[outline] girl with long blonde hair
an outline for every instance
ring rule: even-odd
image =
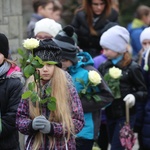
[[[51,97],[55,97],[56,101],[56,108],[54,111],[50,111],[47,107],[47,103],[42,104],[37,101],[33,103],[30,99],[24,100],[20,102],[17,114],[17,119],[16,121],[17,127],[22,134],[28,135],[26,142],[25,149],[32,150],[44,150],[42,149],[51,150],[56,150],[54,149],[60,150],[75,149],[75,134],[79,132],[82,128],[84,123],[83,115],[83,111],[81,105],[81,103],[76,90],[72,83],[71,77],[67,72],[63,71],[60,67],[61,66],[60,61],[61,57],[60,56],[61,49],[51,40],[44,40],[40,42],[40,46],[34,50],[34,55],[40,57],[44,62],[45,60],[45,65],[41,68],[37,68],[38,73],[40,74],[41,80],[40,84],[42,85],[41,96],[42,100],[43,99],[47,98],[46,91],[47,87],[51,87]],[[26,87],[30,82],[34,81],[34,77],[32,76],[27,80]],[[51,61],[56,62],[56,65],[52,64],[47,64],[46,61]],[[37,83],[36,89],[40,88]]]

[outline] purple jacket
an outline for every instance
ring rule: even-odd
[[[28,100],[22,100],[19,105],[16,120],[16,124],[19,131],[24,134],[29,136],[28,137],[26,143],[25,149],[32,150],[32,146],[35,136],[36,132],[39,132],[32,129],[32,121],[29,115],[29,104]],[[72,111],[72,117],[75,128],[75,134],[79,132],[83,127],[84,123],[83,111],[80,99],[79,98],[78,94],[75,87],[73,85],[70,77],[67,73],[67,77],[69,82],[68,87],[69,92],[70,90],[70,104],[68,107],[70,106]],[[51,123],[52,128],[53,130],[52,134],[48,134],[51,136],[55,138],[55,150],[66,150],[66,146],[67,144],[68,150],[76,150],[75,136],[73,134],[71,137],[67,143],[66,144],[66,139],[63,134],[63,132],[62,123],[52,122]],[[47,134],[43,134],[44,138],[44,143],[46,143],[42,148],[41,146],[39,150],[42,150],[49,149],[49,139]],[[50,111],[46,108],[48,107],[42,107],[43,110],[41,111],[45,112],[43,115],[47,112],[50,113]]]
[[[106,61],[107,59],[105,55],[102,54],[93,58],[94,62],[94,66],[97,70],[98,69],[100,65]]]
[[[107,60],[107,57],[105,55],[101,54],[102,55],[96,56],[97,57],[93,58],[94,62],[94,66],[97,70],[99,67],[99,66]],[[105,110],[102,109],[101,111],[102,115],[101,116],[101,120],[102,122],[100,123],[106,123],[106,119]]]

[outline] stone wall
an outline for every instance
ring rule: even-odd
[[[8,37],[9,41],[10,48],[12,53],[14,53],[18,50],[15,50],[21,45],[23,37],[23,31],[22,33],[23,28],[22,23],[23,19],[22,14],[22,0],[0,0],[0,32],[5,34]]]

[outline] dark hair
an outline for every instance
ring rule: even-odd
[[[79,11],[82,10],[84,10],[86,14],[87,18],[88,25],[91,33],[93,35],[97,35],[97,34],[93,26],[93,17],[92,4],[92,0],[84,0],[82,1],[82,5],[81,9],[79,9]],[[103,13],[103,17],[106,18],[110,15],[111,11],[111,0],[102,0],[105,4],[104,12]]]
[[[143,16],[148,16],[150,13],[150,7],[144,5],[140,5],[137,9],[135,14],[135,18],[142,19]]]
[[[54,4],[53,11],[57,11],[58,10],[62,11],[63,8],[61,2],[60,4],[59,0],[54,0]]]
[[[42,6],[44,8],[47,4],[52,3],[54,4],[54,1],[52,0],[33,0],[32,2],[32,6],[34,10],[35,13],[37,13],[39,6]]]

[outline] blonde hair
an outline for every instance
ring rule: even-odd
[[[71,135],[74,134],[74,128],[73,121],[71,115],[71,111],[69,105],[70,95],[68,87],[68,82],[64,71],[56,66],[55,65],[53,77],[51,79],[51,86],[52,90],[51,95],[52,96],[56,98],[56,110],[50,112],[49,121],[53,122],[62,123],[63,131],[64,137],[65,135],[65,131],[67,131],[67,141],[69,140]],[[36,104],[35,107],[31,101],[29,101],[29,110],[30,116],[33,120],[36,116],[42,115],[40,114],[39,105],[39,104],[36,100]],[[35,150],[37,150],[41,145],[43,140],[43,136],[42,133],[38,132],[35,137],[35,141],[34,141],[32,149]],[[50,149],[54,147],[55,142],[55,138],[53,137],[49,137],[50,141]],[[27,84],[32,81],[34,81],[34,77],[32,77],[28,80]],[[59,93],[58,91],[59,88]]]

